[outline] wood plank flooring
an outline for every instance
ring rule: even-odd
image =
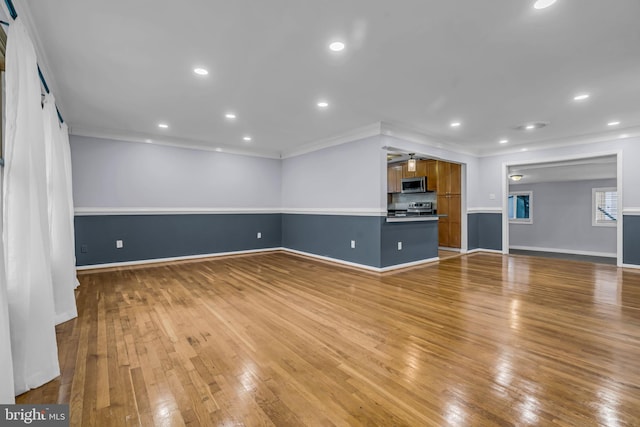
[[[478,253],[395,273],[378,275],[330,265],[283,253],[266,254],[83,274],[77,295],[79,317],[57,328],[62,374],[58,380],[18,397],[18,403],[70,403],[71,426],[185,425],[250,426],[335,426],[358,425],[393,426],[506,426],[519,425],[588,426],[640,426],[640,273],[605,265]]]

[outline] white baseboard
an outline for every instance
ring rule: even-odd
[[[624,264],[623,262],[622,267],[624,268],[635,269],[639,269],[640,271],[640,265],[632,264]]]
[[[509,249],[522,250],[532,251],[547,252],[567,254],[578,255],[594,256],[599,257],[616,258],[618,254],[614,253],[604,252],[589,251],[575,250],[569,249],[547,248],[540,247],[520,246],[510,246]]]
[[[215,253],[173,257],[163,258],[158,258],[142,260],[120,262],[77,266],[76,270],[80,271],[85,270],[98,269],[116,267],[122,267],[167,262],[199,259],[235,255],[250,254],[254,253],[278,251],[284,249],[280,247],[274,247],[272,248],[268,248],[251,250]]]
[[[498,250],[479,248],[475,248],[477,249],[472,249],[467,251],[466,254],[469,254],[481,252],[499,254],[503,254],[502,250]]]
[[[280,248],[282,251],[322,260],[357,268],[380,273],[419,265],[439,261],[438,257],[405,263],[381,268],[352,262],[306,252],[287,248]]]
[[[278,251],[287,252],[353,267],[366,270],[380,273],[424,264],[439,261],[438,257],[390,266],[381,268],[347,261],[282,247],[267,248],[252,250],[227,252],[204,254],[185,256],[162,258],[120,262],[77,266],[75,270],[79,271],[108,268],[117,267],[122,267],[161,263],[166,262],[191,260],[229,256]]]

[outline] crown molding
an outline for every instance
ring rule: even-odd
[[[603,132],[566,137],[513,145],[510,147],[500,148],[493,150],[478,150],[477,157],[490,157],[509,154],[520,153],[524,147],[529,151],[543,150],[553,148],[558,148],[570,146],[623,141],[640,137],[640,125],[626,128]],[[620,138],[621,134],[629,135],[624,138]]]
[[[168,146],[178,148],[205,151],[209,151],[248,156],[276,159],[280,158],[279,152],[272,150],[261,150],[240,148],[223,144],[217,144],[213,147],[204,141],[161,137],[159,138],[155,135],[146,134],[137,132],[124,132],[106,129],[90,128],[78,127],[74,126],[69,128],[69,134],[76,136],[80,136],[103,139],[108,139],[126,142],[142,143],[144,144]],[[146,141],[151,140],[151,142]]]
[[[381,122],[375,122],[375,123],[348,131],[337,135],[311,142],[295,148],[283,150],[280,157],[284,159],[298,156],[331,147],[366,138],[381,135]]]
[[[441,149],[460,154],[472,156],[477,156],[477,151],[467,149],[451,141],[446,141],[445,137],[437,135],[406,125],[388,122],[381,122],[381,135],[392,137],[423,145],[434,148]]]

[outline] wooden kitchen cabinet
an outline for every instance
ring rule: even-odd
[[[441,161],[437,161],[437,177],[438,175],[437,189],[438,195],[456,194],[461,195],[461,165],[453,163]]]
[[[403,164],[399,163],[388,165],[388,170],[387,193],[401,193],[401,182],[403,171]]]
[[[428,191],[437,191],[437,184],[438,180],[437,169],[437,161],[433,160],[427,160],[426,163],[427,190]]]
[[[443,214],[448,216],[439,218],[439,246],[453,248],[461,248],[461,165],[453,163],[441,161],[437,161],[437,210],[438,214]]]
[[[408,163],[403,161],[402,165],[402,178],[411,178],[418,177],[427,176],[427,160],[416,160],[416,171],[412,172],[408,171]]]

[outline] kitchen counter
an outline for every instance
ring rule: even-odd
[[[391,215],[386,217],[386,222],[390,223],[397,222],[414,222],[433,221],[437,221],[441,217],[445,217],[448,215],[440,214],[435,215],[409,215],[403,216],[405,215],[399,216]]]

